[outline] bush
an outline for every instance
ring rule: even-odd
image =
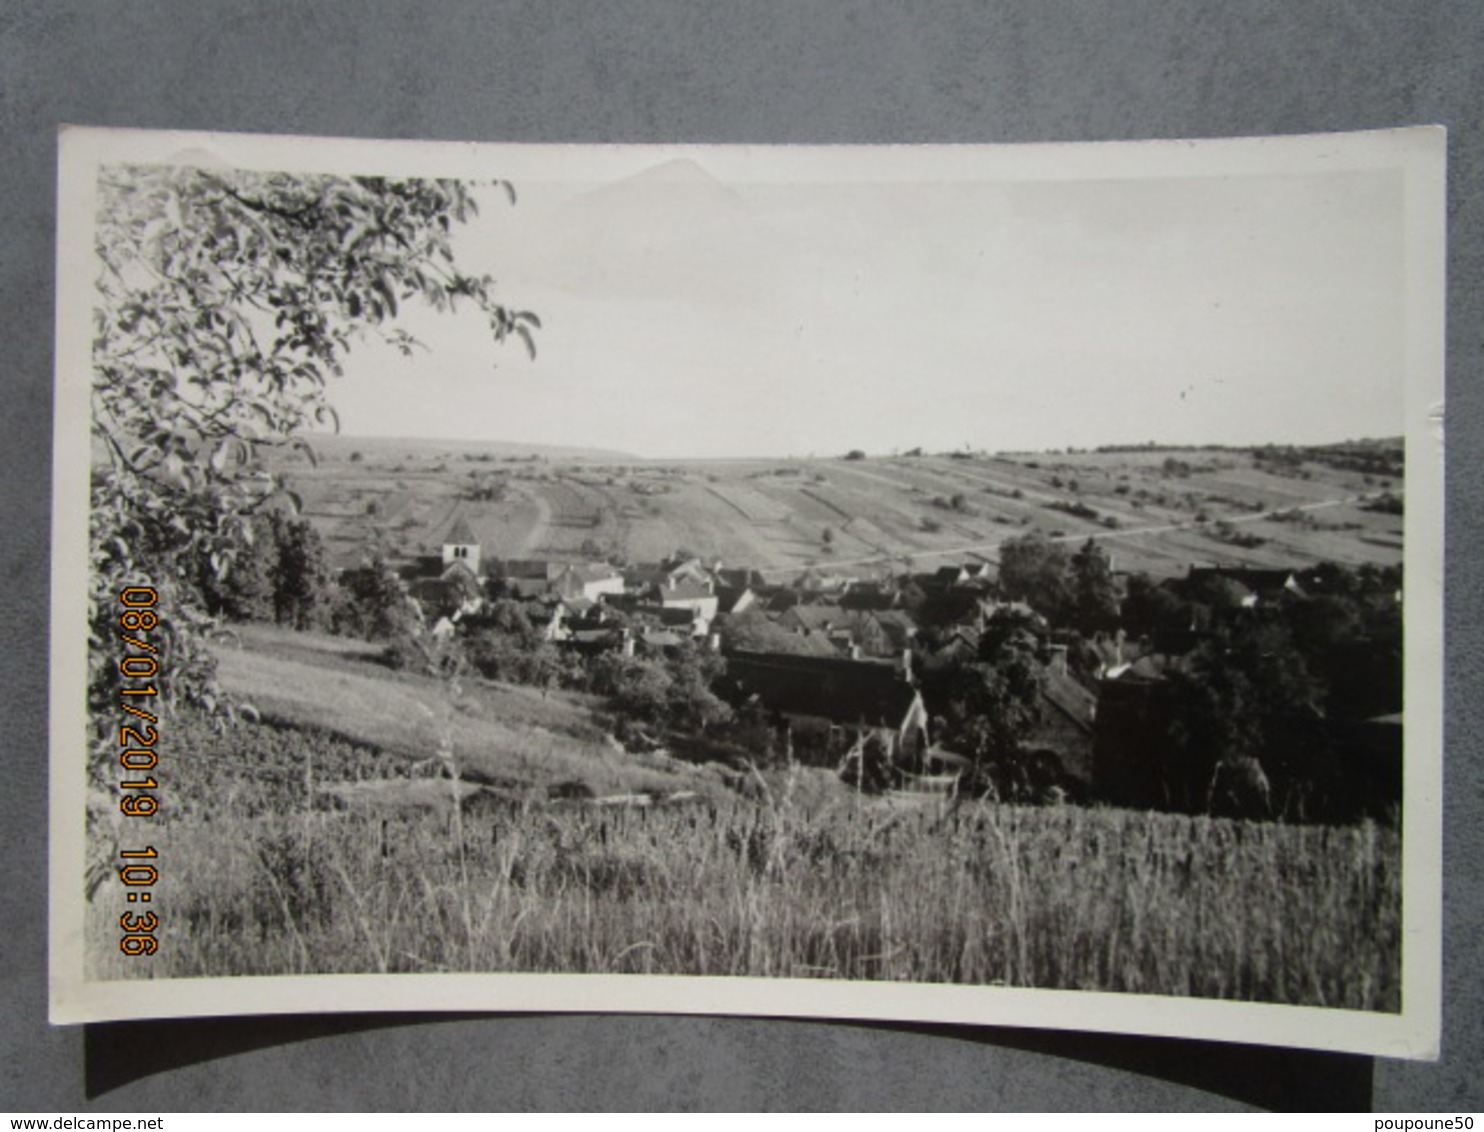
[[[1404,502],[1402,497],[1388,491],[1365,503],[1362,509],[1375,513],[1394,515],[1404,515]]]

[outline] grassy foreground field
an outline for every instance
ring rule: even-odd
[[[756,779],[752,797],[734,792],[700,768],[636,761],[593,740],[580,705],[490,687],[472,692],[444,742],[506,786],[455,802],[469,787],[439,776],[447,766],[425,753],[411,720],[437,685],[334,666],[311,641],[318,664],[292,660],[290,638],[256,641],[224,675],[257,684],[265,719],[218,732],[193,717],[172,721],[166,811],[150,833],[160,852],[160,951],[149,967],[117,961],[115,917],[94,908],[89,951],[97,978],[348,972],[457,971],[625,972],[863,979],[1104,990],[1396,1011],[1400,1005],[1400,844],[1396,832],[1367,824],[1353,828],[1300,827],[1092,808],[1027,808],[977,803],[908,805],[854,795],[823,771],[787,770]],[[592,789],[688,793],[685,804],[624,808],[561,800],[549,787],[575,778]],[[399,787],[404,806],[332,806],[325,784],[359,780]],[[498,707],[506,713],[503,731],[480,717]],[[295,713],[333,724],[334,730],[307,729]],[[354,728],[326,714],[333,698]]]

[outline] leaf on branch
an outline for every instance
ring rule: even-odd
[[[278,431],[278,422],[274,415],[263,405],[255,401],[248,403],[248,408],[258,414],[270,431]]]
[[[302,437],[294,437],[290,442],[290,447],[303,452],[310,462],[313,467],[318,468],[318,458],[311,445]]]
[[[384,298],[386,308],[392,318],[396,318],[398,312],[397,301],[392,289],[383,276],[377,276],[372,280],[373,285]]]
[[[535,361],[536,355],[536,348],[534,342],[533,337],[527,327],[523,325],[517,325],[514,332],[520,337],[524,344],[531,359]]]

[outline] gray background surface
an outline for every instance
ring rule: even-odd
[[[0,379],[0,608],[9,709],[0,736],[0,850],[7,895],[0,953],[0,1110],[82,1111],[326,1108],[1220,1108],[1238,1105],[1439,1110],[1483,1109],[1484,1000],[1474,964],[1481,945],[1480,587],[1484,548],[1473,498],[1481,456],[1481,306],[1484,6],[1473,0],[1179,3],[444,3],[2,2],[0,6],[0,318],[5,346]],[[996,1030],[864,1026],[775,1020],[560,1017],[241,1019],[50,1029],[45,1021],[46,671],[55,129],[59,123],[501,141],[994,142],[1295,133],[1440,122],[1450,126],[1448,670],[1444,1060],[1431,1065],[1192,1043]]]

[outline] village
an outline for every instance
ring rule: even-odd
[[[971,792],[1016,802],[1108,801],[1127,806],[1301,821],[1395,816],[1401,781],[1400,571],[1329,566],[1283,569],[1198,565],[1164,583],[1115,570],[1113,556],[1090,540],[1074,555],[1034,534],[1010,544],[998,571],[983,560],[873,577],[814,566],[785,581],[683,550],[654,563],[623,565],[577,557],[538,559],[487,558],[467,523],[456,520],[442,536],[441,553],[410,557],[399,573],[427,635],[443,643],[476,638],[498,607],[529,622],[521,640],[564,658],[533,679],[551,684],[584,660],[710,654],[724,662],[706,670],[711,689],[730,709],[725,718],[626,731],[627,742],[652,747],[666,742],[697,757],[794,761],[834,768],[856,788],[915,793]],[[1235,656],[1260,648],[1246,673]],[[1212,672],[1212,655],[1234,670]]]

